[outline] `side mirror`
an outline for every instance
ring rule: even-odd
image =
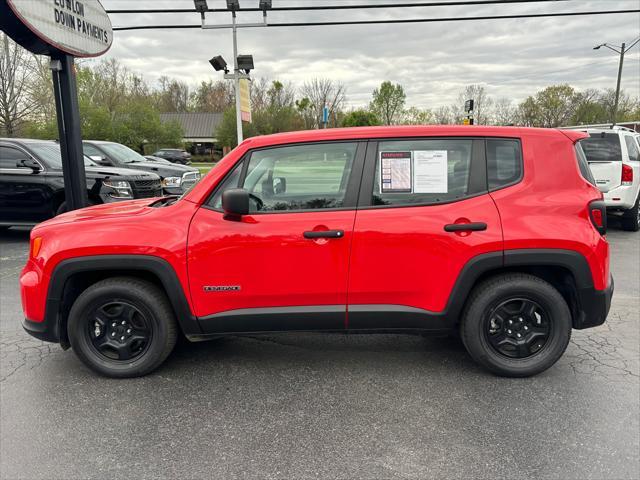
[[[90,156],[90,157],[92,160],[100,165],[105,166],[111,166],[111,162],[104,157],[103,156],[95,155],[94,156]]]
[[[38,162],[32,159],[25,159],[17,161],[16,166],[16,167],[21,168],[26,168],[31,169],[33,173],[37,173],[41,171],[41,168]]]
[[[287,184],[286,179],[285,177],[276,177],[274,180],[273,185],[273,189],[275,194],[279,194],[286,193]]]
[[[250,195],[246,190],[237,188],[227,190],[222,193],[222,207],[226,216],[235,217],[240,217],[249,213]]]

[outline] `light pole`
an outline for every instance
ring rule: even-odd
[[[243,55],[239,56],[237,50],[237,29],[242,28],[267,26],[267,10],[271,9],[271,0],[260,0],[259,7],[263,13],[263,23],[254,23],[238,24],[236,18],[236,12],[240,9],[239,0],[226,0],[227,8],[232,13],[232,21],[231,25],[226,24],[220,25],[211,25],[205,23],[205,13],[209,10],[207,4],[207,0],[194,0],[195,10],[201,14],[202,29],[219,29],[232,28],[233,46],[234,68],[233,73],[228,73],[227,64],[221,56],[214,57],[210,62],[216,71],[223,70],[225,73],[224,78],[234,80],[236,114],[237,141],[238,145],[243,141],[242,120],[241,112],[240,79],[250,79],[249,72],[254,68],[252,55]],[[241,70],[245,70],[243,74]]]
[[[615,127],[619,101],[619,97],[621,84],[621,80],[624,58],[625,53],[627,52],[640,41],[640,37],[631,44],[627,48],[624,42],[621,46],[611,45],[604,43],[596,46],[592,49],[597,50],[604,46],[605,47],[619,54],[619,64],[615,97],[614,107],[612,114],[612,123]]]

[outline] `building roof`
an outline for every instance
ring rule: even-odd
[[[190,113],[161,113],[160,117],[163,122],[177,121],[182,126],[183,132],[183,140],[191,142],[216,142],[215,131],[221,123],[223,118],[223,113]]]

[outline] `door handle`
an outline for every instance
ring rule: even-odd
[[[474,231],[483,231],[487,229],[487,224],[483,222],[472,222],[470,223],[460,223],[448,224],[444,226],[444,230],[447,232]]]
[[[308,239],[329,238],[341,238],[345,235],[343,230],[325,230],[323,231],[305,231],[303,234],[304,238]]]

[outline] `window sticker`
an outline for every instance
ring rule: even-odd
[[[448,172],[447,163],[448,152],[445,150],[423,150],[423,151],[413,151],[413,169],[414,173],[413,184],[413,193],[448,193]]]
[[[412,157],[411,152],[380,152],[380,189],[381,193],[412,193]]]

